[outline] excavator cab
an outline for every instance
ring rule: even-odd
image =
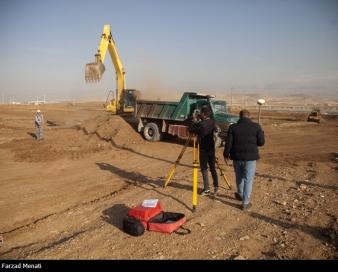
[[[120,109],[122,113],[133,113],[135,110],[136,104],[136,100],[140,97],[140,93],[138,90],[132,89],[127,89],[122,91],[122,96],[119,101],[123,101],[123,105],[121,105]],[[115,114],[117,113],[117,104],[115,96],[113,91],[109,91],[107,97],[106,102],[104,106],[106,110]]]
[[[139,91],[132,89],[127,89],[123,91],[122,96],[123,96],[122,101],[124,101],[123,110],[125,112],[131,113],[135,111],[136,103],[136,101],[139,96]]]

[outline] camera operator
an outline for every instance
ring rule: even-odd
[[[198,138],[200,150],[199,155],[201,172],[203,177],[204,188],[201,194],[206,196],[210,194],[209,182],[208,171],[208,165],[213,178],[214,194],[215,196],[218,191],[218,178],[215,166],[215,150],[214,133],[216,129],[216,124],[214,119],[210,117],[211,113],[209,107],[206,105],[201,108],[201,114],[193,117],[193,125],[189,129],[190,132],[198,135]]]

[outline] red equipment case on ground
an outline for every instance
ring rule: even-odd
[[[140,220],[146,229],[150,231],[154,231],[166,233],[172,233],[178,229],[186,222],[186,218],[184,214],[178,213],[167,212],[163,212],[160,202],[158,201],[155,207],[145,207],[141,204],[136,207],[132,209],[128,212],[128,216],[134,217]]]
[[[167,233],[171,233],[175,231],[181,227],[186,221],[186,218],[184,214],[178,213],[166,212],[162,212],[148,221],[148,230],[150,231],[154,231]]]
[[[158,200],[156,207],[152,208],[153,207],[143,207],[142,204],[141,204],[136,207],[132,209],[128,212],[128,215],[136,218],[140,220],[146,229],[148,229],[148,223],[149,219],[154,217],[162,212],[162,209],[159,201]]]

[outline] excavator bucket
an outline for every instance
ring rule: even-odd
[[[105,70],[105,67],[103,63],[101,62],[92,62],[94,63],[90,63],[86,64],[85,71],[85,78],[86,82],[99,82]]]

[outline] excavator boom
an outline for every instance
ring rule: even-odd
[[[133,90],[125,90],[125,72],[114,41],[111,33],[111,29],[110,25],[104,25],[103,31],[101,37],[98,50],[95,56],[95,61],[91,63],[86,64],[85,69],[85,78],[86,82],[98,82],[101,80],[102,76],[105,71],[104,63],[107,51],[108,50],[115,69],[116,75],[116,82],[117,86],[115,99],[112,100],[110,104],[106,106],[108,111],[116,112],[120,111],[127,112],[133,112],[134,108],[131,106],[126,106],[126,92],[131,93]]]

